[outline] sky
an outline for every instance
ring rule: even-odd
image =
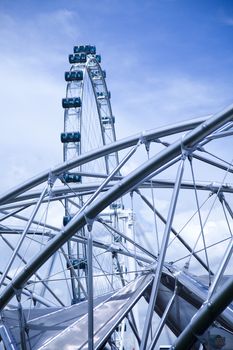
[[[58,0],[29,0],[0,0],[0,86],[2,145],[0,153],[5,176],[1,184],[2,190],[62,161],[62,150],[59,137],[63,127],[63,112],[60,101],[65,95],[64,71],[69,70],[68,55],[72,50],[74,45],[89,44],[96,45],[98,53],[102,54],[102,68],[107,71],[107,83],[112,97],[111,102],[116,121],[117,138],[121,138],[142,130],[155,128],[172,122],[214,113],[232,103],[233,57],[232,37],[233,33],[233,1],[207,0],[203,1],[165,0],[144,1],[132,0],[104,0],[100,1]]]

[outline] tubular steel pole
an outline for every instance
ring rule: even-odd
[[[164,312],[162,316],[158,327],[150,345],[148,350],[153,350],[159,338],[166,321],[168,314],[171,308],[172,307],[175,300],[176,294],[176,290],[175,290],[173,295],[168,303]]]
[[[88,247],[87,251],[88,271],[88,350],[93,350],[94,346],[93,336],[94,334],[94,329],[93,308],[93,267],[92,260],[93,242],[91,228],[88,228]]]
[[[181,154],[181,147],[182,143],[186,147],[193,147],[199,143],[202,139],[228,122],[233,119],[233,106],[230,107],[210,118],[184,136],[182,140],[178,140],[147,161],[120,181],[114,186],[93,202],[90,205],[86,210],[86,215],[90,218],[94,218],[112,202],[116,200],[129,191],[154,171],[155,171],[174,158]],[[48,243],[41,252],[40,251],[3,291],[0,297],[0,309],[2,309],[11,299],[15,294],[15,290],[22,288],[27,281],[48,259],[58,249],[79,230],[86,224],[85,216],[83,212],[79,215],[76,215],[68,224],[65,228],[52,239]],[[22,186],[7,194],[1,199],[6,201],[11,197],[20,193],[20,191],[31,188],[27,182],[24,187]],[[94,151],[88,154],[89,160],[93,160],[94,156],[98,151]],[[38,184],[38,177],[35,181],[31,181],[30,185]],[[60,171],[67,167],[61,166],[55,170]],[[102,151],[98,153],[101,157],[103,150],[110,146],[101,149]],[[46,175],[41,175],[40,179],[41,179]]]
[[[149,304],[143,331],[141,344],[140,346],[140,350],[145,350],[147,345],[148,336],[151,325],[156,300],[159,288],[159,283],[161,278],[162,270],[169,240],[172,224],[175,212],[176,205],[180,189],[180,185],[182,178],[184,167],[184,159],[182,159],[178,170],[174,190],[173,192],[170,206],[166,225],[163,237],[160,254],[159,255],[155,275],[151,292]]]
[[[212,297],[212,296],[215,292],[220,282],[226,268],[229,262],[232,255],[233,249],[233,241],[232,238],[224,254],[223,260],[222,261],[217,271],[213,281],[210,287],[208,295],[208,299]]]

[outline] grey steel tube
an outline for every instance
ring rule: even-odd
[[[182,179],[184,168],[185,159],[182,159],[177,172],[176,180],[171,200],[169,209],[168,216],[164,232],[161,246],[160,253],[158,257],[158,263],[156,267],[155,275],[152,286],[151,290],[150,299],[146,316],[143,329],[142,338],[140,346],[140,350],[145,350],[147,346],[148,337],[152,321],[153,314],[156,301],[159,289],[159,284],[161,277],[166,253],[170,235],[171,229],[176,207],[177,202],[180,189],[180,184]]]

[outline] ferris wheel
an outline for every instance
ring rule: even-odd
[[[89,45],[74,47],[74,54],[69,55],[69,61],[71,65],[70,71],[65,72],[65,79],[67,82],[66,97],[62,101],[62,105],[64,109],[64,131],[61,135],[61,141],[63,144],[63,158],[64,162],[71,160],[91,150],[99,148],[116,140],[114,124],[115,120],[112,114],[110,99],[110,93],[107,89],[106,80],[106,72],[102,70],[100,64],[101,60],[101,56],[96,54],[96,47]],[[99,159],[76,168],[76,172],[64,172],[62,179],[66,187],[76,183],[82,184],[101,183],[106,176],[115,169],[118,164],[118,154],[115,152]],[[86,245],[78,243],[75,244],[68,241],[68,254],[71,262],[79,277],[85,278],[88,274],[88,269],[86,249]],[[93,198],[88,192],[86,195],[80,195],[75,199],[65,199],[64,205],[65,209],[65,215],[63,221],[64,227],[81,208],[84,209]],[[73,303],[85,299],[84,290],[80,289],[80,285],[75,286],[74,275],[73,269],[70,269],[72,284]],[[95,256],[98,271],[104,264],[109,267],[112,265],[105,257],[98,258]],[[101,283],[98,281],[95,285],[96,296],[97,294]],[[80,235],[85,236],[84,230],[81,230]],[[108,284],[112,287],[111,277]]]
[[[93,45],[74,46],[74,53],[68,57],[72,68],[64,74],[67,83],[66,96],[62,101],[64,112],[64,129],[60,135],[63,146],[63,163],[9,190],[0,197],[1,270],[0,282],[1,294],[0,299],[1,315],[0,338],[6,349],[87,349],[101,349],[105,347],[113,349],[182,349],[231,348],[233,327],[232,291],[233,287],[232,268],[232,187],[233,160],[231,155],[233,106],[212,116],[198,118],[143,132],[117,141],[105,72],[100,68],[101,59]]]

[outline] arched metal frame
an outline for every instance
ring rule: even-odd
[[[2,195],[0,201],[2,212],[12,209],[16,211],[36,203],[35,199],[39,204],[47,200],[46,196],[55,179],[65,172],[93,160],[133,146],[136,147],[141,143],[157,141],[162,137],[190,130],[190,131],[161,151],[124,177],[119,175],[120,172],[107,174],[104,181],[106,185],[101,188],[101,196],[97,196],[84,210],[80,210],[66,226],[48,241],[46,245],[24,268],[13,280],[8,283],[1,295],[0,308],[4,308],[20,289],[27,293],[26,286],[27,282],[50,257],[70,239],[88,241],[88,237],[75,237],[76,232],[87,224],[90,228],[101,219],[99,215],[106,207],[126,194],[133,191],[139,193],[141,188],[151,187],[174,188],[169,212],[166,221],[164,236],[159,257],[148,256],[147,262],[151,265],[150,272],[153,276],[149,299],[149,303],[140,349],[148,349],[148,334],[159,291],[160,280],[164,278],[165,270],[167,271],[167,279],[171,281],[177,275],[178,290],[180,285],[185,286],[185,273],[178,274],[173,267],[165,262],[165,256],[170,233],[173,229],[172,224],[177,201],[180,188],[188,188],[211,191],[215,193],[224,192],[232,193],[232,186],[225,184],[188,183],[187,181],[182,181],[182,177],[184,162],[191,156],[232,174],[232,167],[217,160],[211,160],[200,154],[202,147],[214,138],[230,136],[232,132],[233,107],[231,106],[222,112],[210,117],[181,123],[136,135],[132,137],[106,145],[99,149],[89,152],[43,173]],[[190,346],[198,339],[193,336],[193,331],[198,323],[198,319],[202,323],[201,334],[203,334],[212,321],[219,316],[224,309],[231,302],[232,278],[221,292],[210,294],[207,299],[209,304],[213,303],[214,311],[211,316],[207,305],[200,312],[196,314],[195,323],[183,331],[174,345],[174,349],[181,349],[183,345]],[[54,200],[64,198],[67,194],[71,199],[74,191],[93,193],[99,189],[98,184],[89,186],[85,184],[72,187],[72,191],[55,189]],[[180,164],[177,174],[176,181],[160,180],[153,180],[154,175],[175,163]],[[48,181],[48,185],[43,194],[39,191],[29,191],[38,185]],[[222,318],[230,322],[227,311]],[[157,341],[157,334],[149,346],[153,349],[153,342]],[[174,288],[174,298],[170,300],[172,304],[178,291]],[[90,317],[89,322],[89,327],[94,319]],[[205,317],[209,318],[209,322],[205,324]],[[93,244],[100,245],[99,241],[94,241]],[[143,289],[140,295],[144,295],[146,289]],[[125,250],[124,254],[131,254]],[[164,282],[168,286],[170,282]],[[140,253],[137,258],[140,259]]]
[[[54,167],[44,171],[36,176],[2,194],[0,198],[0,204],[4,204],[17,197],[21,194],[35,187],[48,180],[49,176],[57,177],[64,172],[96,159],[104,156],[111,153],[123,150],[136,145],[139,140],[143,137],[144,141],[150,142],[155,141],[160,138],[178,133],[185,132],[197,126],[202,122],[206,121],[206,117],[202,117],[170,125],[157,129],[153,129],[149,131],[145,131],[127,138],[102,147],[102,148],[91,151],[77,158],[58,165]]]

